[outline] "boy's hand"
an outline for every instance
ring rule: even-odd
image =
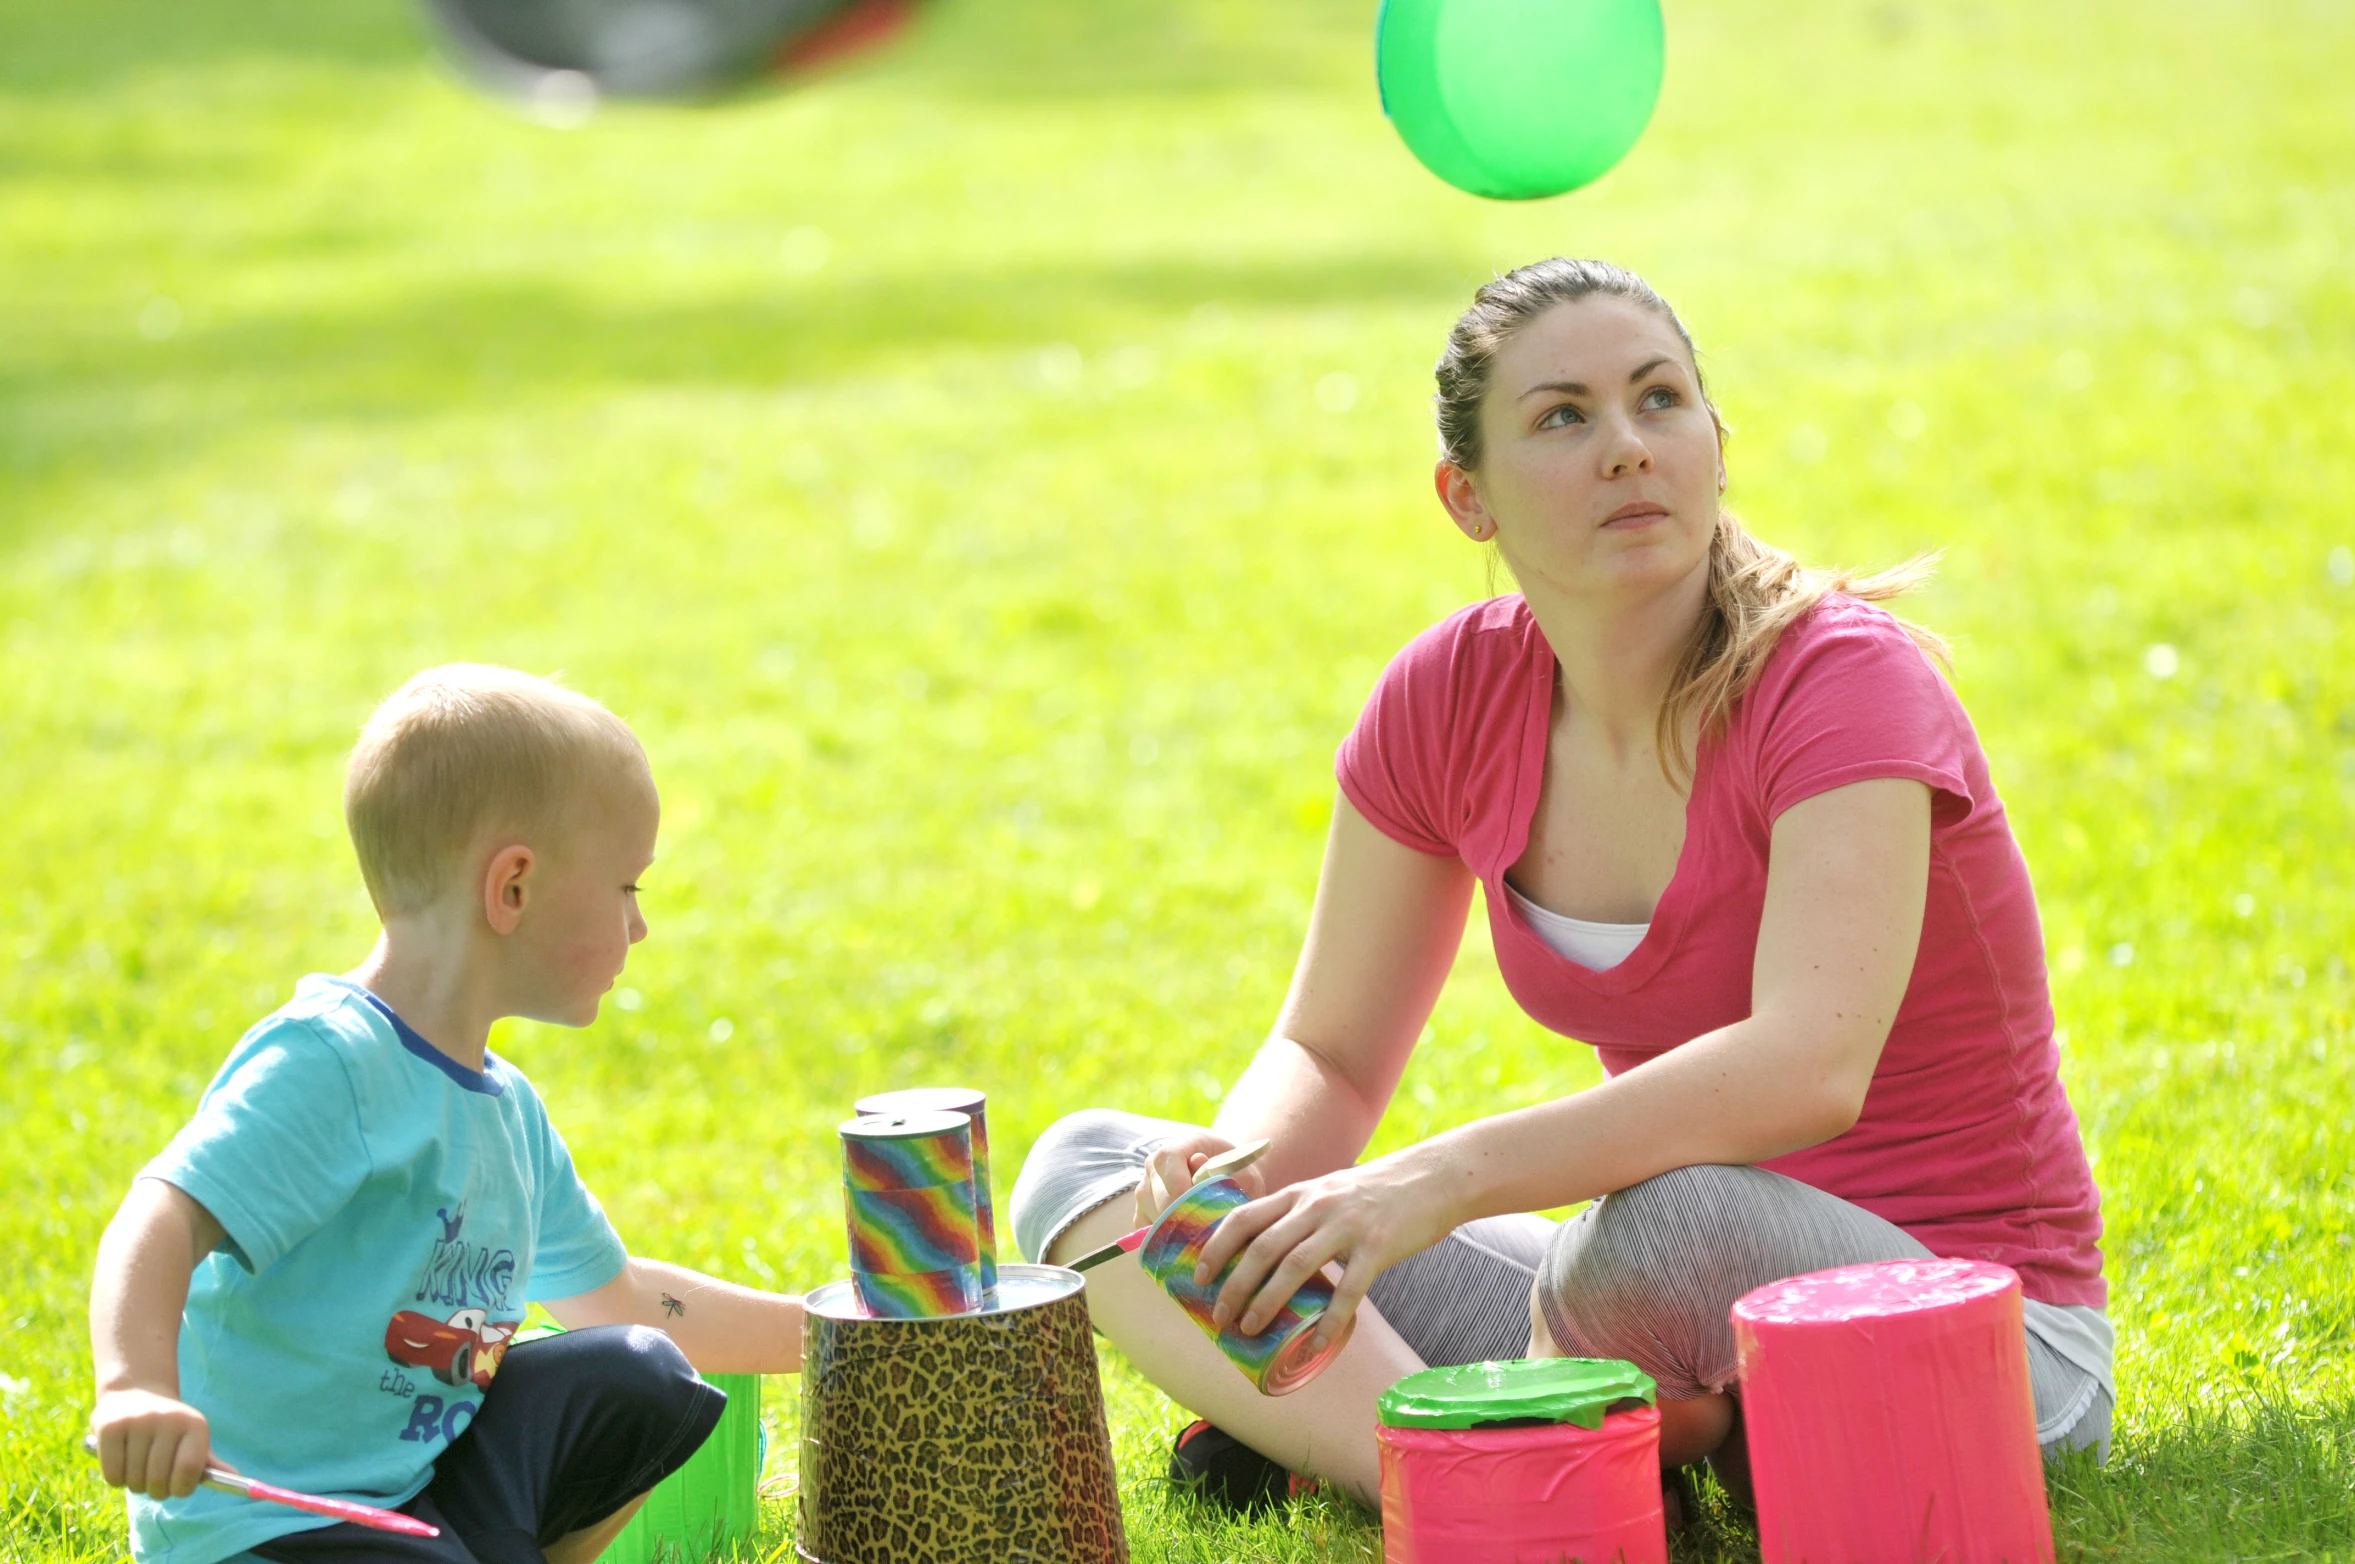
[[[91,1427],[105,1482],[112,1486],[124,1487],[156,1499],[187,1496],[195,1490],[207,1466],[211,1462],[209,1426],[201,1412],[177,1399],[145,1390],[125,1389],[101,1394],[91,1417]]]

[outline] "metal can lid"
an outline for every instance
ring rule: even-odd
[[[915,1112],[884,1115],[860,1116],[844,1122],[839,1127],[839,1133],[845,1140],[880,1141],[926,1138],[969,1131],[971,1122],[966,1114],[946,1112]]]
[[[1628,1400],[1656,1405],[1656,1383],[1633,1364],[1622,1360],[1547,1358],[1488,1362],[1428,1369],[1401,1379],[1382,1394],[1378,1402],[1378,1421],[1389,1427],[1463,1429],[1504,1424],[1574,1423],[1589,1429],[1599,1428],[1606,1414]]]
[[[854,1105],[855,1112],[862,1117],[901,1115],[929,1112],[953,1112],[972,1116],[983,1111],[987,1099],[982,1091],[965,1087],[903,1088],[861,1097]]]

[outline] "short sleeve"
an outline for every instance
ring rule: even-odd
[[[246,1043],[208,1090],[191,1120],[141,1173],[181,1189],[206,1208],[225,1230],[232,1255],[248,1270],[259,1274],[327,1223],[357,1192],[370,1172],[356,1095],[336,1050],[299,1022],[284,1022]]]
[[[1340,790],[1366,819],[1395,841],[1428,855],[1454,857],[1460,850],[1452,826],[1456,816],[1447,775],[1453,681],[1450,669],[1453,619],[1411,641],[1385,668],[1335,759]]]
[[[1788,633],[1795,641],[1779,650],[1758,692],[1760,706],[1754,716],[1755,775],[1766,818],[1770,823],[1795,804],[1845,785],[1875,778],[1912,778],[1934,789],[1934,816],[1950,822],[1970,813],[1969,756],[1977,744],[1960,702],[1927,655],[1887,613],[1859,604],[1825,609]]]
[[[537,1134],[538,1198],[534,1252],[526,1301],[568,1298],[597,1289],[619,1274],[627,1259],[626,1249],[600,1205],[579,1176],[569,1150],[534,1094],[531,1107]]]

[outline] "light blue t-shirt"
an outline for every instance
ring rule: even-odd
[[[289,1487],[391,1507],[427,1485],[435,1458],[472,1418],[529,1300],[577,1296],[619,1275],[627,1254],[524,1076],[493,1055],[477,1074],[437,1051],[355,983],[316,974],[302,980],[292,1001],[246,1033],[207,1089],[193,1118],[142,1174],[174,1184],[205,1206],[226,1230],[226,1243],[196,1267],[178,1343],[182,1398],[206,1414],[217,1455],[251,1476]],[[130,1499],[133,1551],[142,1564],[212,1564],[269,1539],[330,1521],[203,1488],[185,1500]]]

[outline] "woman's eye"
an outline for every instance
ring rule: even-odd
[[[1642,406],[1647,409],[1658,409],[1676,406],[1679,399],[1673,389],[1665,386],[1656,386],[1646,391],[1642,399]]]
[[[1561,405],[1547,411],[1539,420],[1538,427],[1544,429],[1563,427],[1583,420],[1577,409],[1567,405]]]

